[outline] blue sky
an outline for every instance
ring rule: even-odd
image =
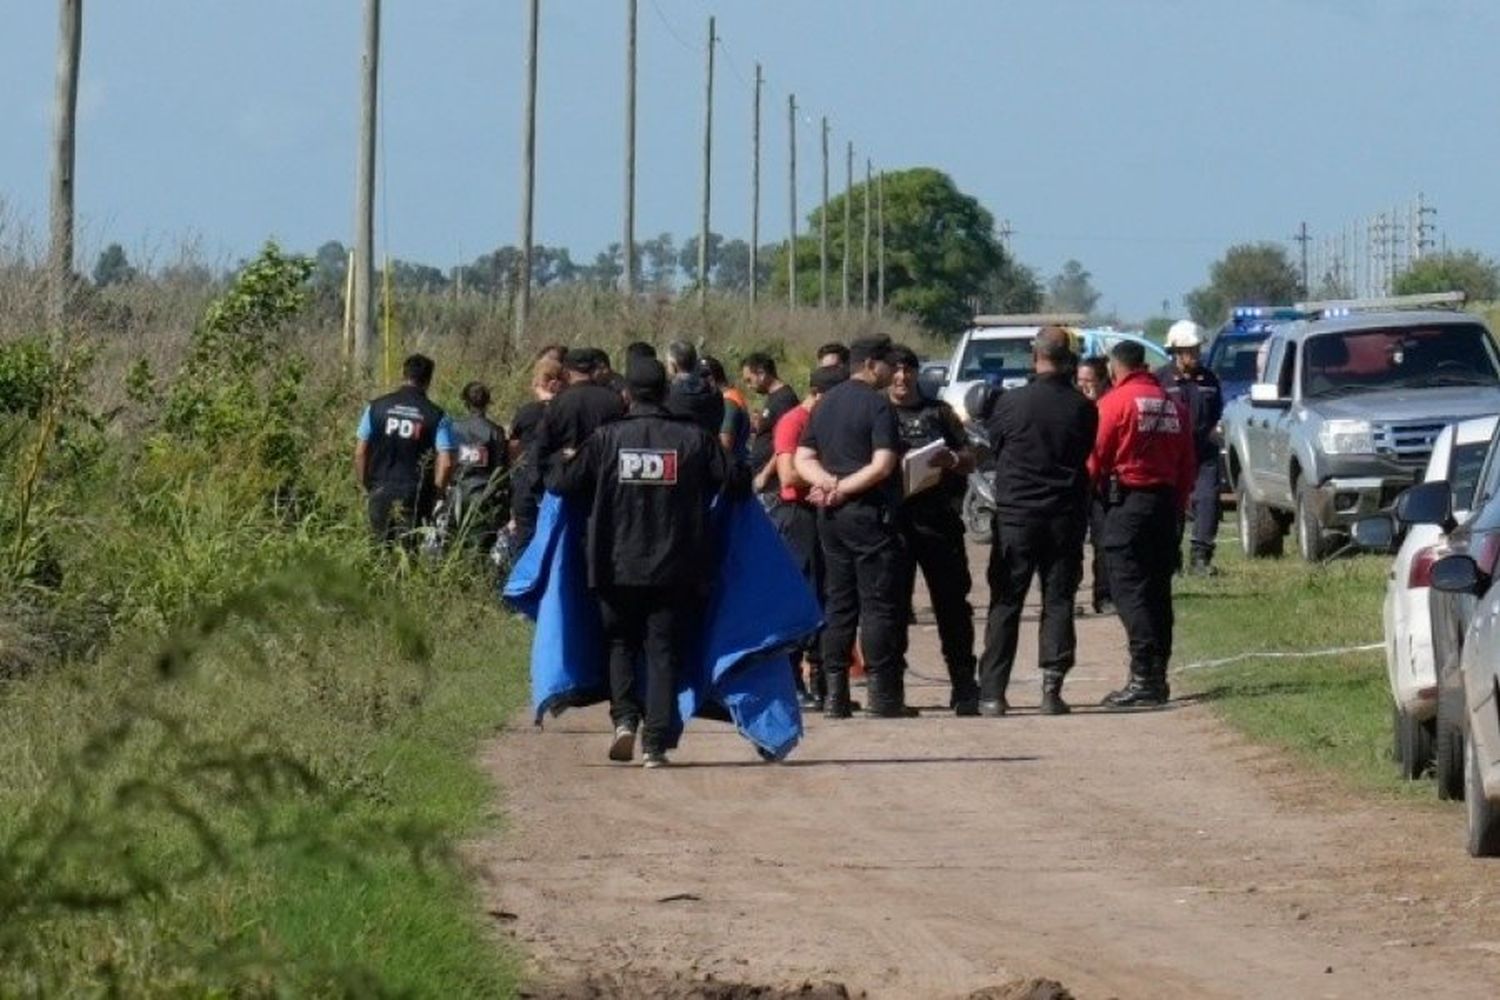
[[[1500,256],[1500,204],[1493,181],[1500,158],[1500,61],[1494,56],[1500,5],[1488,0],[699,0],[640,0],[638,236],[697,230],[705,18],[716,13],[723,41],[716,107],[714,229],[742,237],[749,231],[749,77],[758,58],[767,75],[761,232],[767,241],[786,234],[786,92],[796,90],[806,118],[800,126],[801,207],[816,202],[817,116],[834,122],[835,188],[844,140],[885,167],[938,166],[1015,228],[1015,252],[1046,275],[1074,256],[1093,272],[1104,305],[1140,317],[1202,282],[1209,262],[1236,240],[1287,238],[1304,218],[1317,236],[1425,192],[1450,243]],[[78,191],[86,265],[106,241],[160,262],[194,239],[209,258],[232,260],[271,235],[300,250],[351,236],[361,8],[358,0],[89,0],[86,12]],[[445,266],[517,239],[524,5],[522,0],[385,0],[382,240],[395,255]],[[543,0],[537,240],[570,248],[583,261],[620,235],[624,0]],[[38,228],[44,220],[55,2],[17,0],[0,41],[0,194],[12,215]]]

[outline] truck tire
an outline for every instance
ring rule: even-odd
[[[1280,557],[1283,553],[1284,543],[1284,531],[1272,512],[1252,498],[1242,476],[1236,491],[1237,514],[1243,554],[1248,558]]]
[[[1299,553],[1304,561],[1311,563],[1320,562],[1326,557],[1330,550],[1326,532],[1313,507],[1313,492],[1310,487],[1302,486],[1296,491],[1296,516],[1294,528],[1296,532]]]
[[[1465,756],[1465,803],[1468,853],[1475,858],[1500,856],[1500,808],[1486,797],[1480,773],[1480,763],[1477,749],[1470,739]]]
[[[1464,794],[1464,741],[1461,729],[1443,714],[1440,700],[1435,733],[1434,772],[1437,796],[1440,800],[1449,801],[1461,800]]]
[[[993,525],[992,512],[983,508],[974,489],[971,485],[966,491],[962,507],[962,517],[968,537],[977,544],[991,544],[993,540]]]
[[[1433,765],[1433,740],[1429,724],[1416,719],[1398,707],[1395,711],[1396,738],[1398,749],[1397,763],[1401,777],[1408,781],[1420,780]]]

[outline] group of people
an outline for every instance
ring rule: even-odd
[[[994,458],[996,513],[989,567],[990,607],[978,656],[960,505],[977,457],[957,412],[920,390],[917,354],[881,335],[823,347],[802,395],[780,378],[775,359],[759,352],[743,358],[739,379],[754,401],[728,381],[723,365],[681,340],[667,346],[664,363],[649,343],[627,347],[623,374],[597,348],[548,349],[535,360],[531,401],[519,408],[507,435],[483,416],[489,391],[472,384],[463,392],[472,419],[452,423],[425,397],[433,363],[418,355],[406,361],[407,385],[371,403],[361,423],[355,470],[369,492],[372,531],[385,539],[433,512],[422,497],[439,495],[459,476],[508,472],[510,522],[495,529],[523,547],[535,530],[541,496],[550,489],[586,510],[588,583],[599,604],[609,656],[613,761],[632,761],[639,736],[646,766],[664,765],[680,663],[701,619],[715,563],[707,512],[715,497],[758,498],[823,608],[823,631],[790,657],[803,708],[844,720],[861,709],[851,697],[850,668],[862,656],[867,683],[865,716],[910,718],[904,686],[916,574],[923,573],[951,686],[950,707],[959,716],[1004,716],[1023,608],[1033,576],[1041,581],[1040,658],[1043,715],[1067,714],[1062,685],[1076,658],[1075,610],[1086,536],[1094,536],[1095,609],[1114,605],[1129,637],[1129,678],[1104,704],[1121,709],[1164,705],[1173,628],[1171,586],[1187,512],[1196,495],[1193,568],[1210,572],[1217,507],[1218,384],[1201,363],[1202,332],[1180,323],[1169,334],[1174,364],[1152,373],[1141,343],[1121,340],[1106,358],[1077,358],[1070,330],[1047,326],[1034,339],[1034,378],[1023,387],[981,394],[967,417],[984,425]],[[637,679],[636,662],[647,664],[643,691]]]

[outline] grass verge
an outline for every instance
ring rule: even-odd
[[[1391,761],[1390,697],[1381,650],[1292,659],[1256,658],[1181,674],[1177,686],[1209,702],[1218,713],[1253,740],[1285,749],[1310,765],[1336,774],[1361,789],[1407,795],[1430,796],[1430,789],[1400,780]],[[1249,653],[1296,652],[1366,645],[1382,640],[1381,601],[1389,558],[1363,555],[1311,567],[1293,555],[1273,560],[1246,560],[1240,552],[1232,518],[1225,523],[1216,561],[1223,572],[1217,578],[1179,580],[1176,599],[1178,622],[1175,661],[1180,666]]]

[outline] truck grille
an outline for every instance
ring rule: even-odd
[[[1446,422],[1428,422],[1416,423],[1377,423],[1374,428],[1374,441],[1377,453],[1404,463],[1416,465],[1425,464],[1431,454],[1436,439],[1445,427]]]

